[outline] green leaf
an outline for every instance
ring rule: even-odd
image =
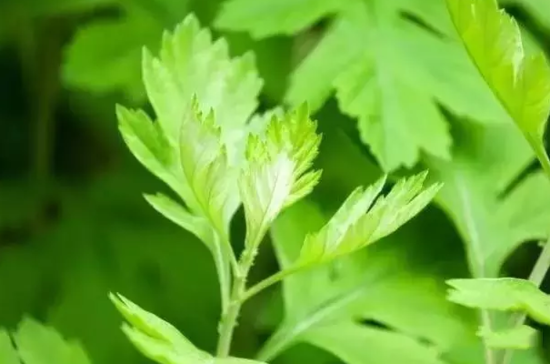
[[[12,340],[10,336],[6,330],[0,329],[0,362],[4,364],[21,364],[16,350],[13,346]]]
[[[19,324],[16,331],[11,334],[11,338],[7,331],[0,329],[0,359],[3,364],[17,364],[21,363],[30,364],[48,364],[52,363],[65,364],[91,364],[90,360],[80,344],[74,341],[66,340],[53,328],[45,326],[29,317],[25,317]]]
[[[101,93],[116,91],[124,91],[129,97],[140,100],[144,98],[145,94],[142,84],[140,67],[142,49],[144,45],[156,50],[160,44],[160,36],[165,29],[172,27],[185,16],[188,10],[188,0],[156,0],[148,4],[137,1],[114,1],[120,8],[122,15],[118,18],[101,19],[87,23],[79,28],[66,53],[63,68],[63,80],[70,86]]]
[[[365,189],[361,188],[356,189],[347,199],[329,222],[319,231],[306,237],[297,264],[306,265],[324,262],[334,259],[339,256],[351,253],[364,247],[392,233],[419,213],[432,199],[442,186],[436,183],[424,190],[422,189],[427,173],[425,172],[409,178],[401,179],[386,196],[380,197],[374,202],[384,186],[386,178],[384,177],[374,184]]]
[[[550,69],[542,52],[526,57],[519,27],[515,20],[503,11],[499,10],[495,0],[447,0],[448,8],[456,28],[472,60],[487,83],[535,150],[542,163],[550,170],[550,163],[544,149],[543,138],[550,107]]]
[[[374,0],[367,3],[361,0],[290,2],[270,1],[261,3],[262,13],[256,13],[245,21],[243,16],[261,5],[243,0],[232,0],[224,7],[216,22],[225,29],[246,30],[258,37],[299,31],[328,16],[334,17],[320,40],[293,73],[286,101],[295,106],[306,100],[315,111],[335,92],[341,111],[357,120],[361,137],[387,172],[402,166],[413,166],[423,153],[449,159],[451,140],[445,118],[437,104],[441,103],[454,112],[485,122],[500,122],[508,117],[503,109],[489,92],[461,46],[457,45],[452,37],[438,37],[403,17],[403,13],[412,14],[445,33],[451,33],[452,26],[444,6],[439,2],[387,0]],[[300,22],[294,21],[293,13],[303,16]],[[310,37],[316,38],[318,34],[311,32]]]
[[[546,239],[549,233],[550,213],[550,186],[541,171],[520,176],[533,160],[533,153],[528,144],[512,124],[481,126],[459,120],[454,127],[456,144],[453,161],[443,161],[432,158],[427,160],[427,165],[435,179],[445,184],[435,200],[453,221],[464,241],[471,274],[477,278],[492,278],[497,277],[506,258],[522,243],[533,240]]]
[[[110,297],[115,306],[128,322],[123,324],[122,329],[128,338],[143,355],[156,362],[163,364],[178,364],[182,363],[205,364],[260,364],[261,362],[243,359],[231,358],[226,358],[222,359],[214,358],[208,353],[197,348],[174,327],[170,324],[149,312],[146,311],[120,295],[111,294]]]
[[[248,140],[246,152],[246,158],[247,164],[243,171],[239,180],[239,187],[245,211],[247,230],[247,244],[258,244],[265,233],[282,209],[291,205],[311,192],[321,176],[321,171],[310,171],[313,160],[317,155],[321,138],[316,132],[316,123],[310,119],[308,107],[304,105],[281,118],[274,115],[262,135],[251,135]]]
[[[442,349],[447,349],[474,330],[467,326],[468,320],[457,315],[456,306],[445,300],[445,288],[442,282],[435,284],[433,276],[421,271],[410,271],[406,268],[410,267],[420,246],[425,247],[427,235],[414,236],[413,231],[425,233],[427,225],[422,225],[420,229],[403,231],[400,238],[391,235],[386,243],[374,245],[367,249],[320,266],[291,275],[283,281],[284,319],[260,351],[258,358],[268,362],[298,342],[307,342],[334,353],[349,340],[351,345],[369,345],[365,332],[374,337],[373,341],[385,342],[388,336],[393,336],[399,342],[408,342],[426,354],[424,358],[429,363],[433,358],[433,353],[416,340],[420,338],[435,343]],[[282,269],[292,267],[300,253],[300,246],[307,234],[322,227],[327,219],[318,206],[305,199],[282,213],[271,229],[274,246]],[[337,335],[349,326],[351,331],[360,333],[355,341],[347,336],[345,340],[335,339],[333,346],[317,343],[316,333]],[[390,332],[377,330],[354,323],[359,318],[382,323],[390,328]],[[378,353],[376,349],[362,351],[364,362],[368,362],[369,354],[390,357],[396,353],[383,345]],[[430,238],[439,241],[439,237],[434,237],[435,230],[431,229]],[[407,362],[407,353],[403,351],[404,357],[400,362]],[[356,347],[349,355],[358,355]],[[414,359],[414,351],[408,354]],[[425,268],[426,264],[415,266]],[[396,270],[396,266],[404,269]]]
[[[457,279],[449,280],[448,283],[452,288],[449,293],[449,300],[468,307],[504,311],[517,311],[526,313],[533,319],[543,324],[550,325],[550,297],[538,289],[534,283],[527,280],[512,278],[479,278],[477,279]]]
[[[201,28],[196,18],[190,14],[171,32],[165,32],[158,58],[154,56],[146,49],[143,53],[143,77],[147,94],[156,114],[155,122],[146,113],[118,107],[117,112],[121,132],[127,145],[138,160],[148,169],[172,188],[186,204],[188,212],[165,201],[155,200],[157,208],[182,225],[190,227],[195,234],[203,239],[213,253],[220,280],[224,305],[229,295],[229,262],[231,254],[229,243],[229,223],[240,203],[238,187],[236,182],[239,164],[243,163],[244,139],[249,130],[259,126],[248,123],[257,105],[257,97],[262,83],[254,66],[254,57],[250,54],[230,59],[227,43],[224,39],[213,40],[209,31]],[[207,221],[211,231],[200,225],[189,226],[200,221]]]
[[[216,19],[216,26],[222,29],[237,31],[249,31],[255,38],[261,38],[278,34],[286,34],[290,35],[299,31],[318,20],[330,14],[335,12],[341,7],[343,2],[340,0],[310,0],[297,2],[293,0],[267,0],[260,2],[252,0],[231,0],[224,2],[221,10]]]
[[[372,328],[350,322],[323,326],[308,334],[308,341],[332,353],[348,364],[359,364],[370,363],[374,364],[399,363],[422,364],[440,364],[444,362],[439,359],[437,350],[426,346],[414,339],[398,333],[382,329]]]
[[[510,329],[506,329],[499,331],[493,331],[482,328],[478,334],[482,337],[487,345],[493,348],[504,349],[526,350],[534,346],[537,335],[537,331],[531,327],[526,325],[522,325]]]

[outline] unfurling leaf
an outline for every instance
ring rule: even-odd
[[[519,311],[525,313],[535,320],[546,325],[550,325],[550,297],[546,294],[539,290],[535,284],[526,280],[514,278],[483,278],[478,279],[457,279],[449,280],[448,283],[452,288],[449,293],[449,300],[462,305],[473,308],[485,309],[503,311]]]
[[[484,338],[484,340],[488,346],[500,349],[509,349],[524,350],[534,346],[535,340],[537,335],[537,331],[531,327],[526,325],[523,325],[499,331],[492,331],[482,327],[478,334],[478,335]]]
[[[273,115],[263,134],[259,135],[250,135],[246,150],[246,158],[247,164],[243,171],[239,180],[239,185],[246,217],[247,229],[247,244],[257,244],[281,210],[310,193],[319,180],[321,171],[310,171],[313,160],[318,152],[321,137],[316,132],[316,123],[310,119],[308,108],[305,104],[281,117]]]
[[[448,8],[455,26],[471,58],[485,80],[537,153],[538,157],[544,159],[546,164],[550,163],[544,151],[543,138],[546,123],[550,108],[550,69],[542,53],[526,56],[520,30],[516,21],[502,10],[499,10],[496,0],[447,0]]]
[[[329,222],[317,232],[306,236],[297,264],[306,265],[324,262],[360,249],[392,233],[420,212],[432,199],[439,190],[441,185],[435,184],[423,190],[423,184],[428,172],[424,172],[412,177],[401,179],[386,196],[379,196],[385,182],[385,176],[366,189],[358,188],[347,199]]]
[[[129,339],[142,354],[152,360],[162,364],[260,364],[261,362],[243,359],[233,358],[218,359],[213,357],[208,353],[197,348],[172,325],[151,313],[144,310],[121,295],[117,295],[111,294],[110,297],[115,306],[128,322],[123,324],[122,329]]]

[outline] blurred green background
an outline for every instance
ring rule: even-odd
[[[220,305],[214,264],[206,248],[189,234],[167,221],[146,204],[141,194],[167,189],[132,158],[118,133],[114,110],[116,103],[144,107],[149,110],[141,83],[140,62],[142,45],[156,51],[163,29],[170,29],[192,11],[204,25],[211,25],[221,8],[221,0],[1,0],[0,5],[0,325],[13,329],[26,314],[54,326],[64,335],[81,341],[94,363],[138,364],[146,362],[119,332],[120,318],[107,298],[108,291],[118,291],[181,329],[199,347],[211,351],[215,348]],[[324,139],[318,165],[325,170],[323,180],[311,198],[327,213],[334,210],[354,187],[373,181],[381,172],[368,148],[362,144],[353,119],[343,115],[332,98],[316,113]],[[468,276],[463,244],[455,226],[438,207],[432,206],[393,238],[410,265],[418,266],[441,285],[445,278]],[[261,109],[267,109],[282,102],[292,71],[326,28],[325,18],[297,34],[254,39],[245,33],[213,30],[215,35],[227,36],[232,53],[239,54],[248,49],[254,50],[265,85],[261,98]],[[280,291],[274,288],[246,305],[236,336],[234,353],[252,357],[282,317]],[[550,8],[546,0],[507,1],[505,5],[542,49],[550,52]],[[278,359],[276,363],[339,363],[337,358],[305,344],[297,346]],[[526,277],[539,250],[533,241],[517,251],[506,262],[506,272],[515,276]],[[275,271],[278,266],[270,244],[266,243],[254,268],[252,282]],[[234,242],[241,242],[245,223],[239,211],[233,224]]]

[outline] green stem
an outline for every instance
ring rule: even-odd
[[[269,277],[263,280],[250,288],[244,293],[242,298],[243,302],[244,302],[261,292],[263,290],[281,281],[285,278],[301,269],[298,265],[294,267],[280,271]]]
[[[238,266],[234,275],[232,290],[228,306],[222,313],[219,330],[219,338],[216,355],[221,358],[228,357],[230,350],[234,331],[237,325],[237,320],[243,303],[246,290],[246,286],[247,278],[254,261],[259,243],[262,239],[263,235],[261,235],[249,242],[248,236],[245,245],[245,249],[239,261]]]

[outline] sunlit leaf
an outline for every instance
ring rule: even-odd
[[[488,346],[500,349],[507,349],[524,350],[534,346],[537,333],[537,331],[531,327],[526,325],[522,325],[510,329],[506,329],[498,331],[492,331],[482,328],[478,334],[483,337]]]

